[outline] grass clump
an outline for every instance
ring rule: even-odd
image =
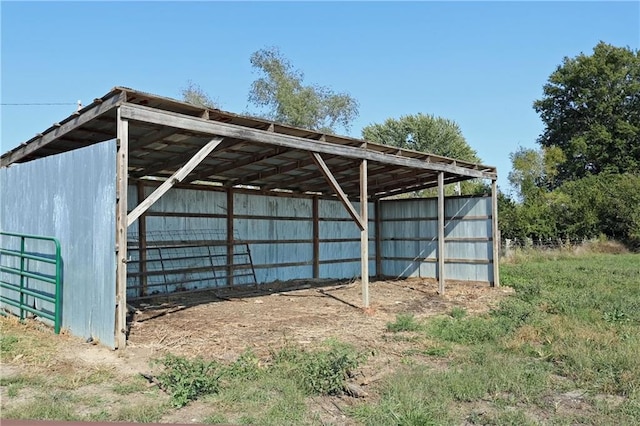
[[[288,370],[297,380],[300,386],[310,395],[338,395],[343,393],[345,382],[351,373],[363,360],[363,356],[357,353],[351,346],[334,342],[329,342],[329,348],[310,351],[305,351],[299,347],[293,346],[287,346],[274,355],[274,368]]]
[[[418,331],[422,329],[422,324],[420,324],[412,313],[401,313],[396,315],[396,319],[395,322],[390,322],[386,324],[387,331],[394,332],[400,332],[407,331],[411,332]]]
[[[288,405],[304,405],[304,395],[338,395],[343,393],[346,379],[364,358],[350,346],[333,341],[328,343],[327,348],[308,351],[293,345],[288,345],[272,355],[271,364],[264,366],[251,350],[246,351],[234,362],[228,365],[196,358],[191,360],[173,355],[168,355],[156,362],[163,366],[163,371],[156,377],[161,387],[171,394],[172,405],[179,408],[202,396],[209,395],[222,394],[218,399],[234,404],[252,394],[252,399],[263,405],[269,403],[272,411],[282,409],[283,416],[288,411],[301,411]],[[275,402],[269,400],[269,395],[281,393],[281,388],[289,389],[290,397],[283,399],[275,396]],[[129,388],[122,388],[120,392],[127,392]],[[240,388],[241,394],[237,393]]]
[[[206,361],[200,358],[191,360],[181,357],[169,354],[157,362],[163,365],[164,371],[156,377],[161,387],[171,394],[171,401],[173,406],[177,407],[181,407],[203,395],[215,393],[219,390],[219,383],[221,374],[221,368],[220,364],[214,361]]]

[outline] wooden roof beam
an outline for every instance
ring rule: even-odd
[[[160,162],[155,163],[151,166],[144,167],[144,169],[135,175],[135,177],[150,176],[158,172],[165,170],[170,170],[175,167],[183,163],[193,157],[193,152],[188,152],[188,153],[172,157],[166,161]],[[224,150],[224,147],[219,148]],[[197,146],[193,146],[197,149]],[[221,144],[215,145],[217,146]]]
[[[132,120],[145,122],[226,137],[246,140],[253,142],[318,153],[343,156],[347,158],[362,159],[404,167],[437,171],[464,176],[489,179],[498,177],[496,173],[483,171],[447,164],[428,162],[422,160],[383,153],[368,149],[318,141],[313,141],[305,138],[254,129],[241,126],[217,122],[166,111],[161,111],[146,107],[126,103],[121,106],[122,117]]]
[[[162,128],[146,134],[144,136],[137,138],[130,138],[130,149],[138,149],[154,143],[159,142],[168,137],[178,132],[173,128]]]
[[[225,172],[243,167],[277,157],[288,151],[287,149],[280,148],[276,148],[259,155],[254,155],[247,159],[240,160],[231,162],[223,167],[214,166],[208,167],[201,172],[194,175],[190,180],[191,182],[205,178],[212,175],[218,175]]]
[[[307,181],[309,178],[313,178],[317,176],[317,169],[312,169],[301,175],[298,175],[280,180],[274,182],[263,186],[264,190],[269,190],[277,188],[281,185],[283,189],[290,185],[303,181]],[[331,170],[335,177],[336,173],[337,174],[347,170],[354,170],[354,164],[351,163],[340,167],[333,167]],[[359,166],[355,165],[355,168]],[[307,187],[305,184],[305,188]]]
[[[404,188],[390,189],[382,193],[376,194],[377,198],[384,198],[409,192],[420,191],[426,189],[428,189],[439,186],[438,185],[437,181],[435,182],[424,183],[416,185],[408,186]],[[443,180],[445,185],[459,181],[468,180],[471,178],[461,179],[456,179],[456,177],[450,177]]]
[[[368,174],[370,177],[375,176],[376,173],[386,173],[384,172],[390,168],[386,165],[374,164],[375,165],[368,167]],[[343,189],[348,187],[349,188],[359,188],[359,176],[353,176],[347,183],[343,181],[342,185]],[[355,169],[353,164],[347,166],[343,166],[339,168],[333,168],[332,171],[335,175],[343,172],[349,170],[357,170],[357,165]],[[305,190],[310,192],[314,192],[316,191],[320,192],[323,187],[319,185],[305,185]],[[408,170],[403,173],[396,172],[391,180],[396,180],[398,175],[408,174],[415,175],[415,170]],[[300,178],[304,180],[304,177]]]

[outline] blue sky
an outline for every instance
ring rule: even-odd
[[[521,146],[534,147],[543,126],[531,103],[542,95],[542,86],[564,57],[590,52],[599,41],[638,49],[640,44],[640,2],[347,2],[234,2],[1,2],[1,103],[88,103],[119,85],[177,99],[189,79],[197,83],[221,104],[222,109],[239,113],[252,109],[246,100],[251,82],[256,78],[248,61],[251,53],[266,46],[278,46],[296,67],[304,71],[306,81],[348,92],[360,102],[360,116],[354,123],[349,135],[359,137],[362,127],[393,117],[421,112],[455,120],[484,163],[498,167],[500,186],[507,190],[507,175],[510,169],[509,153]],[[5,152],[72,113],[75,106],[2,106],[0,151]]]

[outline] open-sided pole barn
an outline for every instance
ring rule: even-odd
[[[161,292],[300,278],[344,278],[350,275],[361,276],[363,307],[369,307],[369,276],[432,276],[438,278],[439,292],[445,292],[445,278],[485,281],[498,286],[496,168],[282,125],[263,120],[196,106],[118,86],[81,110],[1,157],[2,213],[0,224],[3,231],[55,236],[60,239],[64,258],[63,325],[75,334],[91,336],[112,347],[125,347],[127,298],[147,297]],[[444,197],[444,185],[470,179],[492,180],[492,198]],[[438,199],[396,199],[391,196],[437,187]],[[211,232],[198,238],[192,236],[205,228]],[[209,262],[209,266],[193,263],[198,259]],[[171,259],[166,258],[169,248],[175,252]],[[170,260],[182,266],[166,267]],[[160,275],[165,281],[152,281]]]

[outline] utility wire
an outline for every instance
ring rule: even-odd
[[[5,106],[50,106],[65,105],[63,106],[72,105],[77,105],[77,103],[0,103],[0,105]]]

